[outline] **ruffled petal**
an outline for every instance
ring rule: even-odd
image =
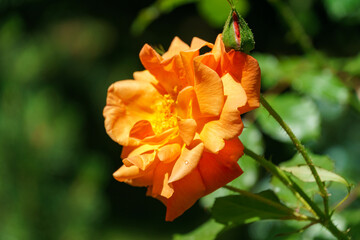
[[[158,155],[157,155],[160,161],[166,163],[172,162],[173,161],[177,159],[181,152],[181,149],[180,144],[176,143],[172,143],[174,144],[168,144],[160,148],[159,147]]]
[[[179,119],[178,122],[179,131],[179,135],[186,145],[190,145],[192,142],[196,133],[197,125],[196,121],[193,119]]]
[[[170,172],[174,164],[175,163],[159,163],[156,167],[154,171],[154,174],[153,183],[151,196],[155,197],[159,195],[166,198],[170,198],[173,194],[174,190],[171,183],[169,183],[168,179],[169,181]]]
[[[108,90],[107,102],[103,112],[105,120],[105,127],[108,134],[112,139],[122,145],[135,145],[139,143],[139,140],[135,139],[129,137],[130,132],[135,123],[141,120],[146,120],[151,121],[154,117],[154,110],[149,103],[155,104],[161,100],[161,96],[151,84],[147,82],[130,80],[122,80],[124,81],[119,81],[111,85]]]
[[[147,44],[145,44],[140,53],[140,59],[145,68],[153,75],[167,92],[171,95],[176,95],[177,91],[181,90],[186,84],[181,82],[180,80],[185,73],[183,70],[182,63],[181,59],[179,55],[173,57],[165,60],[152,48]]]
[[[195,75],[195,85],[194,87],[201,113],[205,116],[218,116],[222,109],[224,102],[224,96],[223,85],[221,79],[216,72],[207,66],[198,61],[194,61]]]
[[[252,57],[251,56],[241,52],[232,50],[226,56],[224,62],[223,71],[231,73],[235,80],[240,83],[245,91],[248,98],[245,106],[241,108],[241,113],[247,112],[260,106],[260,92],[261,76],[261,72],[257,60]]]
[[[121,182],[123,182],[127,180],[128,179],[132,179],[140,177],[146,174],[146,173],[147,172],[143,171],[136,166],[133,165],[133,166],[128,167],[124,165],[118,169],[118,170],[113,173],[113,177],[117,180]]]
[[[210,47],[208,48],[213,48],[213,44],[201,39],[197,37],[194,37],[192,40],[190,47],[192,49],[199,49],[205,46]]]
[[[226,100],[220,116],[220,119],[218,120],[211,121],[205,124],[200,134],[200,139],[204,142],[205,148],[214,153],[218,153],[224,146],[224,140],[232,139],[237,136],[242,132],[243,128],[243,124],[241,118],[240,113],[238,109],[242,107],[246,104],[247,99],[246,94],[241,85],[241,84],[235,81],[230,74],[226,74],[222,79],[224,86],[224,92],[226,96]]]
[[[124,182],[132,186],[141,187],[145,187],[149,186],[153,184],[153,177],[154,171],[153,169],[149,171],[148,171],[143,175],[139,177],[131,179],[127,179],[122,182]]]
[[[136,122],[132,128],[131,129],[129,135],[132,138],[141,139],[145,138],[149,136],[153,136],[154,135],[154,131],[153,130],[150,122],[146,120],[141,120],[137,122]]]
[[[176,162],[172,170],[170,177],[169,182],[174,182],[179,180],[183,178],[187,175],[191,173],[197,166],[202,154],[204,149],[204,145],[199,139],[193,141],[193,143],[189,146],[184,147],[181,154],[179,158]]]
[[[172,41],[169,48],[167,52],[166,52],[162,55],[163,59],[168,59],[174,57],[174,56],[179,54],[182,51],[188,50],[190,47],[185,43],[178,37],[175,37]]]
[[[142,81],[149,82],[153,84],[157,84],[158,81],[156,79],[148,70],[145,70],[141,71],[137,71],[133,73],[134,80],[138,81]]]
[[[171,197],[165,203],[167,207],[166,217],[166,221],[172,221],[176,218],[181,215],[194,204],[195,204],[198,199],[204,196],[206,190],[199,172],[196,167],[194,170],[185,177],[178,181],[172,183],[173,188],[174,192]]]
[[[151,165],[154,161],[156,153],[155,151],[152,153],[150,153],[133,156],[123,159],[123,162],[125,166],[129,167],[133,165],[137,166],[139,169],[143,170],[143,171],[147,169],[149,165]]]
[[[200,161],[198,168],[204,183],[206,187],[206,195],[221,187],[228,183],[242,174],[243,172],[237,163],[237,161],[243,154],[243,146],[238,138],[235,138],[231,140],[225,141],[225,146],[218,154],[214,154],[206,152],[205,151]]]
[[[192,86],[188,86],[180,91],[177,97],[176,111],[178,116],[181,118],[187,118],[191,117],[191,104],[195,94],[194,88]]]

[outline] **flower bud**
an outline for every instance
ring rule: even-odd
[[[225,24],[222,35],[224,44],[227,49],[233,49],[244,52],[248,54],[255,47],[255,43],[253,35],[250,29],[245,21],[237,11],[232,3],[232,9],[228,18]]]

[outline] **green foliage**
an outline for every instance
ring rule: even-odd
[[[212,26],[220,29],[223,28],[225,22],[229,15],[230,8],[228,4],[224,4],[224,1],[214,0],[199,0],[198,4],[198,8],[199,12],[204,19]],[[236,0],[238,1],[234,1],[235,6],[237,10],[240,15],[245,16],[249,10],[249,4],[247,0]]]
[[[334,0],[323,0],[324,5],[330,17],[334,19],[335,20],[344,20],[348,21],[359,22],[360,20],[360,2],[356,0],[344,0],[340,1]]]
[[[213,220],[209,220],[203,224],[195,230],[189,233],[180,235],[181,234],[176,234],[173,239],[176,240],[201,240],[205,239],[210,240],[215,240],[219,232],[224,229],[224,225],[216,222]]]
[[[267,97],[268,101],[279,114],[283,116],[284,120],[290,127],[298,138],[304,141],[316,138],[320,135],[320,117],[316,105],[308,98],[301,97],[295,94],[286,93],[288,94],[284,94],[276,96],[271,96]],[[257,112],[257,119],[262,129],[270,136],[280,141],[290,142],[289,138],[274,119],[269,116],[268,112],[261,108]]]
[[[212,209],[212,214],[215,220],[221,223],[226,224],[245,224],[250,223],[261,220],[268,219],[290,219],[295,217],[292,214],[292,210],[283,205],[272,191],[268,190],[253,195],[256,197],[244,196],[246,195],[229,196],[217,198],[214,205]]]
[[[295,176],[301,180],[305,182],[315,182],[315,180],[308,166],[306,165],[301,165],[303,166],[284,167],[280,168],[283,170],[290,173]],[[348,182],[342,177],[332,172],[325,169],[319,167],[315,167],[315,168],[319,175],[321,180],[324,181],[329,181],[338,182],[343,184],[349,188],[350,188],[350,186]]]

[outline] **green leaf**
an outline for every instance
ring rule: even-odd
[[[276,195],[272,191],[268,190],[256,194],[252,194],[256,197],[252,197],[243,195],[238,195],[223,197],[216,199],[215,203],[212,209],[212,215],[216,221],[221,223],[228,224],[245,224],[261,220],[268,219],[293,219],[294,217],[291,209],[280,203],[280,202]]]
[[[305,182],[315,182],[315,179],[312,174],[310,169],[307,165],[303,165],[301,166],[285,167],[281,167],[281,169],[292,174],[301,180]],[[338,182],[343,184],[350,188],[350,184],[342,177],[332,172],[325,169],[319,167],[315,167],[322,181],[329,181]]]
[[[201,16],[212,26],[218,28],[222,28],[228,16],[230,8],[228,3],[224,0],[225,1],[213,0],[200,0],[198,4],[198,9]],[[247,0],[238,0],[234,2],[237,10],[242,16],[246,15],[249,9],[249,4]]]
[[[278,58],[272,55],[268,54],[261,54],[257,53],[252,55],[258,62],[261,70],[261,84],[263,89],[267,89],[272,87],[276,85],[281,79],[283,77],[283,73],[281,70],[279,60]]]
[[[299,139],[304,141],[317,138],[320,133],[320,116],[315,104],[309,98],[301,97],[295,94],[287,93],[277,96],[266,96],[266,98],[270,104],[290,127],[294,133]],[[261,108],[256,111],[258,121],[264,132],[273,138],[285,142],[290,142],[291,140],[285,132],[280,126],[269,114],[264,108]]]
[[[290,207],[297,207],[302,206],[300,202],[284,184],[279,181],[276,177],[272,177],[271,183],[273,187],[273,189],[276,193],[278,197]],[[326,156],[314,154],[310,152],[308,153],[317,169],[321,169],[325,170],[329,172],[334,170],[334,161]],[[304,181],[300,178],[293,178],[294,181],[311,197],[320,191],[319,190],[317,185],[315,182],[313,177],[311,176],[312,181]],[[295,154],[293,158],[287,161],[280,164],[280,168],[284,169],[289,168],[295,168],[302,165],[302,167],[309,167],[304,166],[305,162],[303,158],[300,154]],[[334,204],[340,202],[335,199],[331,199],[334,200]],[[324,179],[320,176],[323,181],[328,181]],[[311,174],[310,170],[305,170],[307,171]]]
[[[321,168],[331,171],[335,170],[334,169],[334,161],[327,156],[321,155],[317,155],[312,153],[308,151],[308,154],[312,160],[314,165]],[[294,166],[303,165],[305,164],[305,160],[304,159],[300,153],[296,153],[293,158],[285,162],[280,163],[280,167],[290,167]]]
[[[341,80],[328,69],[325,69],[321,71],[316,70],[312,71],[307,71],[292,80],[292,87],[299,92],[307,94],[313,97],[318,99],[322,99],[342,104],[346,104],[348,102],[350,93],[348,88],[344,84]]]
[[[360,22],[360,1],[356,0],[323,0],[324,5],[330,17],[334,19],[335,20],[346,20],[349,22],[351,21],[352,23],[356,22]]]
[[[218,223],[211,219],[200,226],[193,231],[186,234],[175,234],[173,238],[175,240],[204,240],[202,239],[211,240],[215,240],[218,233],[223,230],[224,226],[223,224]]]

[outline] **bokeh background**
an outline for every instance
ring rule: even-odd
[[[0,240],[52,239],[70,240],[95,239],[172,239],[192,239],[187,234],[208,220],[214,198],[228,193],[223,189],[205,198],[172,223],[164,222],[165,208],[159,201],[145,196],[145,189],[132,187],[114,180],[111,175],[121,164],[120,156],[121,148],[106,135],[103,125],[102,109],[105,105],[107,87],[116,80],[132,79],[132,72],[143,69],[137,55],[145,42],[166,49],[175,35],[189,43],[194,35],[213,43],[231,9],[225,0],[150,0],[136,1],[0,0]],[[262,91],[312,152],[333,159],[336,172],[347,178],[354,185],[352,193],[336,214],[337,223],[344,228],[351,227],[354,239],[360,239],[360,163],[360,0],[239,0],[236,4],[252,29],[256,40],[256,48],[252,53],[259,61],[262,71]],[[244,115],[245,129],[241,139],[249,148],[279,164],[294,157],[296,152],[284,133],[263,109]],[[283,223],[276,221],[267,221],[234,228],[217,239],[273,239],[276,234],[293,231],[299,228],[296,222]],[[237,181],[236,185],[255,192],[269,188],[280,191],[268,174],[247,157],[238,160],[245,172]],[[301,235],[287,235],[275,239],[332,239],[321,227],[314,226]],[[346,195],[345,187],[333,183],[331,192],[335,202]]]

